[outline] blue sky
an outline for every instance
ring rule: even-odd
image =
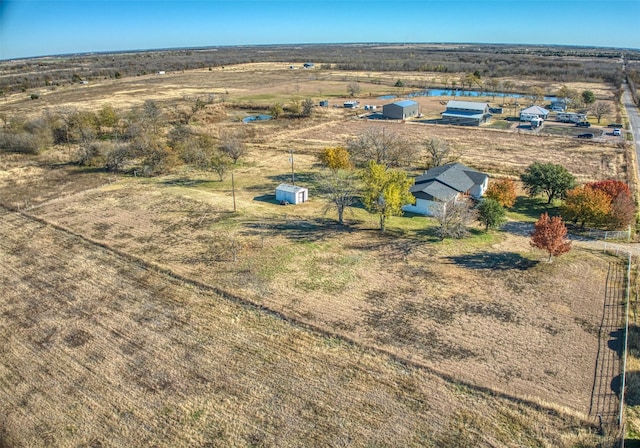
[[[67,53],[229,45],[303,43],[380,42],[467,42],[580,45],[633,48],[640,49],[640,0],[481,0],[471,1],[449,0],[353,0],[333,1],[297,0],[224,0],[205,1],[177,0],[170,1],[144,0],[123,1],[103,0],[0,0],[0,59],[6,59]]]

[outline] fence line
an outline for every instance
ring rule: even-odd
[[[622,357],[621,388],[619,420],[619,425],[622,429],[624,425],[623,413],[624,411],[624,404],[626,381],[626,366],[628,346],[629,315],[630,284],[631,268],[631,255],[629,252],[627,264],[627,275],[625,301],[625,333]],[[623,435],[623,441],[624,439],[624,433]],[[624,445],[624,441],[622,445]]]
[[[621,231],[608,231],[596,229],[588,229],[587,236],[594,239],[609,240],[623,240],[630,241],[631,237],[631,231],[630,226],[627,230]]]

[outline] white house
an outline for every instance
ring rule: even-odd
[[[546,109],[536,105],[535,105],[528,108],[524,109],[520,112],[520,121],[530,121],[535,118],[539,118],[543,120],[546,120],[549,113],[550,112]]]
[[[276,189],[276,200],[282,203],[295,204],[299,204],[308,201],[308,189],[303,187],[283,183],[279,185]]]
[[[426,170],[423,175],[417,177],[414,184],[410,190],[412,194],[416,199],[416,204],[404,206],[402,210],[429,216],[433,215],[432,207],[437,203],[460,199],[465,196],[479,198],[483,196],[488,186],[488,175],[458,163],[453,163]]]

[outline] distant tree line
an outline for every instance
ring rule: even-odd
[[[640,86],[640,64],[637,63],[633,64],[629,64],[626,72],[627,78],[627,83],[631,91],[632,97],[636,105],[640,105],[640,96],[638,90],[638,86]]]
[[[66,84],[94,79],[115,79],[126,76],[136,76],[163,71],[176,71],[209,68],[242,63],[259,62],[300,62],[313,61],[321,68],[366,71],[431,71],[447,73],[476,72],[483,77],[532,77],[542,80],[563,82],[576,81],[604,81],[619,87],[622,77],[619,61],[622,50],[567,47],[541,47],[497,45],[462,45],[458,47],[430,45],[328,45],[296,45],[229,47],[213,47],[195,50],[189,49],[90,54],[5,61],[1,63],[0,92],[11,92]],[[626,61],[640,61],[640,50],[623,50]]]

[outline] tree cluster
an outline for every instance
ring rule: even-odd
[[[119,172],[128,167],[133,173],[152,176],[169,172],[178,165],[184,163],[215,172],[222,180],[229,167],[246,154],[245,140],[247,135],[237,129],[228,129],[217,139],[185,124],[179,113],[171,115],[153,100],[146,100],[143,105],[127,112],[118,112],[110,105],[105,105],[96,112],[71,108],[62,108],[45,112],[40,118],[25,120],[15,116],[3,117],[3,125],[0,129],[0,151],[20,152],[34,154],[58,145],[68,146],[75,151],[75,162],[83,166],[102,167],[110,171]],[[201,111],[207,105],[203,103],[193,107]]]
[[[593,182],[568,190],[563,208],[563,212],[566,217],[582,227],[587,225],[612,229],[618,229],[625,228],[635,220],[635,204],[628,185],[618,180],[605,180],[603,181]]]

